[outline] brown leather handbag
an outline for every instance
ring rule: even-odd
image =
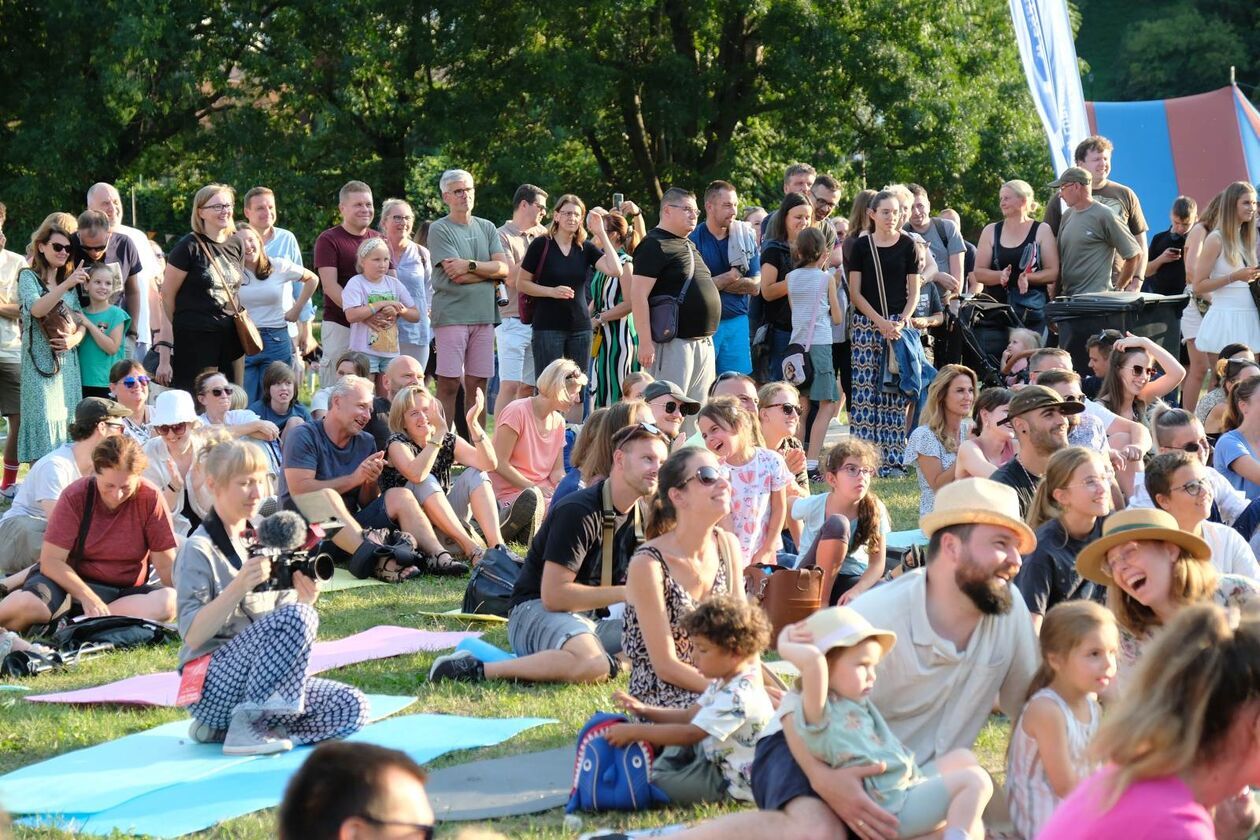
[[[62,299],[58,299],[48,313],[41,317],[32,316],[32,320],[37,324],[47,340],[61,339],[76,332],[78,327],[70,310]],[[52,368],[49,372],[41,368],[35,356],[33,342],[28,342],[28,352],[32,366],[39,375],[48,378],[58,376],[61,370],[61,354],[66,351],[51,350]],[[36,272],[32,272],[44,294],[49,291]]]
[[[216,276],[224,290],[224,294],[234,310],[231,315],[238,338],[243,349],[244,355],[249,356],[261,353],[264,347],[260,332],[246,311],[240,306],[238,298],[228,285],[212,255],[199,235],[193,234],[207,262],[209,270]]]
[[[745,591],[750,602],[759,604],[767,614],[772,625],[771,648],[775,647],[780,632],[785,626],[804,619],[822,607],[824,574],[822,569],[816,567],[792,569],[766,564],[753,564],[744,569],[744,579]]]

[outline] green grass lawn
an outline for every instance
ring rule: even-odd
[[[552,748],[572,743],[581,724],[596,709],[609,709],[612,690],[627,687],[624,675],[617,683],[594,686],[541,686],[498,683],[429,685],[424,678],[436,654],[424,653],[342,668],[324,675],[375,693],[417,696],[418,702],[407,711],[505,717],[530,716],[558,718],[559,724],[535,728],[497,747],[448,755],[431,763],[433,768],[479,759]],[[185,717],[183,710],[26,703],[11,693],[0,694],[0,773],[58,754],[102,742]],[[506,630],[502,625],[469,627],[459,622],[420,616],[421,612],[451,609],[461,604],[464,581],[427,578],[415,582],[332,593],[320,599],[320,639],[335,639],[385,623],[435,630],[484,630],[486,641],[507,648]],[[102,655],[71,669],[23,681],[40,692],[81,688],[175,667],[177,646]],[[641,827],[702,819],[724,812],[723,808],[666,809],[644,814],[587,816],[585,826]],[[917,527],[918,489],[914,478],[877,481],[876,488],[889,507],[896,530]],[[494,821],[490,826],[512,837],[537,838],[573,837],[563,826],[561,809],[539,815]],[[212,838],[266,838],[274,836],[272,810],[228,821],[197,836]],[[1007,726],[996,719],[985,728],[975,748],[990,771],[1000,771]],[[17,828],[18,838],[69,837],[63,832]],[[463,824],[446,824],[438,836],[453,836]]]

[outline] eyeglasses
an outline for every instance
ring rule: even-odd
[[[717,467],[706,465],[698,468],[694,474],[683,481],[677,486],[680,488],[684,487],[693,480],[697,480],[704,486],[708,487],[716,485],[720,481],[729,481],[729,470],[725,467]]]
[[[393,221],[404,222],[410,222],[414,221],[414,216],[410,215],[397,214],[393,214],[388,218]]]
[[[1111,549],[1101,563],[1100,568],[1103,573],[1109,576],[1113,576],[1115,567],[1126,565],[1133,560],[1138,551],[1138,546],[1135,541],[1121,546]]]
[[[181,423],[157,425],[154,426],[155,431],[160,435],[165,435],[169,434],[182,435],[187,429],[189,424],[186,422],[179,422]]]
[[[566,381],[576,381],[585,377],[581,372],[573,371],[565,376]]]
[[[1080,482],[1064,485],[1068,488],[1081,487],[1085,488],[1091,492],[1096,492],[1110,490],[1110,484],[1107,480],[1096,477],[1090,477]]]
[[[138,376],[130,376],[124,377],[121,381],[124,386],[128,388],[135,388],[138,386],[142,386],[147,387],[151,381],[147,375],[142,375]]]
[[[670,204],[665,205],[680,210],[685,215],[695,217],[699,216],[699,210],[697,208],[684,205]]]
[[[358,814],[359,818],[379,827],[399,827],[408,829],[417,834],[424,840],[431,840],[435,835],[435,826],[431,825],[391,820],[383,820],[367,814]]]
[[[1158,372],[1157,368],[1134,364],[1131,368],[1134,376],[1140,377],[1144,375],[1148,378],[1154,377]]]
[[[211,388],[203,392],[203,394],[207,394],[216,397],[221,397],[231,394],[231,389],[224,387],[214,387],[216,388]]]
[[[1184,492],[1189,496],[1193,498],[1197,498],[1206,492],[1211,495],[1211,486],[1206,478],[1200,478],[1189,481],[1182,485],[1175,487],[1171,487],[1170,490],[1180,490]]]
[[[233,206],[232,204],[224,203],[202,205],[201,210],[207,210],[216,213],[224,213],[232,210]]]
[[[458,188],[450,190],[451,194],[457,197],[462,197],[473,194],[475,191],[475,187],[470,187],[466,188]]]
[[[872,477],[877,473],[876,469],[868,467],[864,467],[854,464],[845,464],[840,468],[839,472],[843,472],[850,477],[854,478],[863,477]]]
[[[790,403],[772,403],[764,407],[768,409],[775,408],[780,408],[786,416],[799,416],[802,412],[798,405]]]
[[[48,244],[55,253],[69,253],[72,249],[72,245],[63,245],[59,243],[49,242]]]
[[[532,206],[536,209],[544,213],[548,212],[547,211],[547,207],[545,203],[534,203]]]

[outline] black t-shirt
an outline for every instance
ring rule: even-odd
[[[391,434],[389,427],[389,416],[392,405],[389,399],[381,396],[373,396],[372,416],[364,430],[374,437],[378,451],[385,451]]]
[[[1186,284],[1184,259],[1179,259],[1161,265],[1149,279],[1150,290],[1155,293],[1165,295],[1179,295],[1184,293]],[[1185,236],[1167,230],[1154,235],[1149,250],[1149,260],[1153,261],[1169,248],[1184,248]]]
[[[694,279],[679,307],[678,338],[691,339],[712,336],[716,331],[721,315],[721,299],[708,268],[699,252],[689,238],[676,236],[658,227],[649,231],[634,252],[634,274],[656,279],[648,297],[667,296],[678,297],[687,279],[689,266],[694,270]],[[644,330],[646,325],[640,325],[639,330]]]
[[[109,267],[114,276],[115,293],[110,298],[111,304],[122,305],[120,301],[124,296],[125,284],[127,279],[141,271],[142,265],[139,254],[134,244],[128,236],[117,233],[109,233],[105,253],[98,259],[91,258],[82,248],[78,233],[71,235],[71,242],[74,250],[72,257],[74,263],[90,266],[94,263],[102,263]],[[77,288],[80,302],[86,307],[88,300],[85,288],[80,284]]]
[[[913,317],[920,318],[927,318],[944,311],[944,306],[940,296],[939,287],[934,283],[922,283],[918,303],[913,313]]]
[[[785,281],[786,277],[795,267],[789,248],[786,244],[778,240],[769,240],[763,243],[761,255],[761,266],[773,266],[777,272],[777,281]],[[792,328],[791,308],[788,295],[775,300],[765,300],[763,308],[764,320],[776,328],[790,332]]]
[[[191,232],[181,239],[167,253],[168,264],[187,273],[176,296],[173,324],[175,328],[190,330],[217,331],[232,318],[226,308],[230,305],[224,289],[225,281],[233,297],[237,294],[243,278],[241,244],[239,239],[230,236],[224,243],[217,243]],[[205,246],[214,259],[215,268],[211,267],[197,240]]]
[[[1022,566],[1015,579],[1015,584],[1024,598],[1030,612],[1043,615],[1056,604],[1069,600],[1090,599],[1105,605],[1107,588],[1082,578],[1076,571],[1075,560],[1084,547],[1101,536],[1102,522],[1100,517],[1092,534],[1083,539],[1075,539],[1069,536],[1057,519],[1049,520],[1036,530],[1037,548],[1024,558]]]
[[[531,241],[521,262],[521,268],[531,274],[536,284],[549,287],[567,286],[575,290],[575,296],[569,300],[535,297],[532,325],[534,329],[577,332],[591,329],[589,310],[589,271],[604,253],[587,239],[580,248],[571,245],[567,256],[550,236],[541,236]],[[545,250],[547,262],[539,267]]]
[[[850,271],[860,272],[860,287],[862,295],[874,310],[887,319],[904,312],[907,300],[906,276],[919,273],[918,257],[914,241],[903,232],[894,245],[877,248],[884,279],[884,293],[887,303],[887,312],[882,307],[870,237],[863,238],[854,249]]]
[[[511,601],[512,606],[540,598],[544,564],[548,562],[558,563],[576,573],[576,583],[589,586],[600,586],[602,569],[603,521],[602,493],[605,480],[569,494],[551,508],[530,545],[519,577],[515,585]],[[616,519],[615,545],[613,555],[613,585],[624,585],[630,558],[637,546],[633,516],[619,515]]]
[[[994,481],[1012,487],[1018,493],[1021,518],[1026,517],[1041,477],[1031,474],[1020,462],[1018,458],[1012,458],[1007,464],[999,468],[989,477]]]

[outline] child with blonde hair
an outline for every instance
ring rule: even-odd
[[[389,362],[400,354],[399,336],[397,322],[399,318],[415,323],[419,321],[419,311],[410,293],[402,282],[388,273],[391,259],[389,247],[385,240],[377,237],[365,240],[359,247],[356,256],[357,274],[348,281],[343,291],[343,308],[350,327],[349,349],[365,353],[370,359],[370,373],[376,374],[378,391],[382,388],[381,376]]]
[[[1024,328],[1012,328],[1008,335],[1008,344],[1001,358],[1002,374],[1007,385],[1027,384],[1028,358],[1043,346],[1042,338],[1037,332]]]

